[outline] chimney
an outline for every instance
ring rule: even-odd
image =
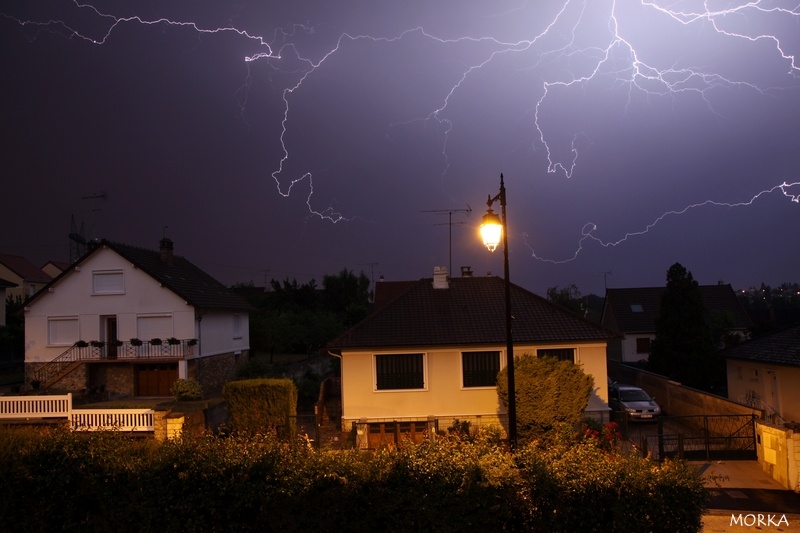
[[[173,258],[173,241],[167,237],[163,237],[159,242],[160,246],[160,256],[162,261],[170,265],[172,264]]]
[[[461,277],[473,277],[473,273],[470,266],[461,266]]]
[[[443,266],[434,266],[433,289],[447,289],[449,288],[447,272],[447,268]]]

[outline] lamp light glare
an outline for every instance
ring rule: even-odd
[[[480,231],[484,244],[491,253],[498,247],[502,234],[502,224],[498,215],[490,208],[483,217],[482,223],[480,227]]]

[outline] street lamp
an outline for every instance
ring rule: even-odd
[[[492,252],[498,247],[501,237],[503,242],[504,264],[506,338],[507,344],[506,354],[507,358],[508,404],[509,441],[512,451],[517,447],[517,428],[514,369],[514,360],[512,330],[511,299],[509,272],[508,245],[508,231],[506,211],[506,193],[502,172],[500,178],[500,191],[494,198],[490,195],[487,202],[488,210],[483,218],[480,230],[485,246]],[[498,199],[500,203],[502,219],[492,210],[492,206]]]

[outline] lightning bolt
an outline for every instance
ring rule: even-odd
[[[682,98],[699,98],[711,114],[723,116],[714,106],[713,93],[722,90],[744,89],[762,94],[782,89],[774,83],[764,88],[752,81],[690,65],[662,64],[637,48],[633,35],[642,28],[637,16],[642,13],[684,28],[711,33],[719,38],[753,45],[766,43],[786,68],[785,87],[796,87],[800,69],[793,46],[797,40],[800,6],[777,0],[733,1],[712,9],[713,1],[659,2],[648,0],[564,0],[543,24],[542,30],[523,39],[508,41],[489,35],[444,38],[417,26],[389,36],[342,33],[328,49],[314,58],[304,54],[293,40],[294,33],[277,30],[269,38],[230,26],[207,28],[191,21],[113,15],[89,4],[71,0],[76,11],[92,20],[93,32],[78,29],[78,25],[62,19],[28,20],[1,13],[2,17],[38,34],[47,31],[94,45],[104,45],[120,26],[134,24],[186,28],[200,35],[233,34],[252,44],[254,50],[242,59],[249,66],[265,62],[273,69],[290,69],[288,63],[300,65],[291,71],[297,77],[282,90],[282,117],[279,138],[281,157],[270,174],[280,195],[287,198],[301,182],[307,185],[306,205],[311,216],[334,223],[350,220],[332,206],[321,209],[313,207],[314,184],[312,171],[301,171],[291,177],[287,168],[292,152],[287,135],[300,88],[328,65],[332,57],[346,53],[345,44],[357,42],[390,44],[412,39],[423,39],[437,46],[454,47],[471,57],[427,114],[388,126],[389,130],[419,121],[434,122],[441,130],[442,180],[451,171],[450,137],[459,125],[454,103],[473,78],[505,57],[521,56],[527,64],[527,70],[540,72],[537,86],[526,87],[534,104],[527,111],[534,133],[528,144],[532,153],[544,154],[547,174],[560,174],[569,180],[579,168],[581,143],[591,140],[585,132],[575,131],[567,141],[555,141],[546,124],[546,114],[557,106],[550,101],[574,91],[586,91],[596,85],[624,94],[626,111],[635,101],[661,99],[676,103]],[[800,182],[785,182],[760,192],[747,201],[730,203],[708,200],[666,212],[641,229],[614,240],[603,240],[596,236],[597,224],[585,223],[573,256],[562,260],[538,258],[525,233],[523,237],[533,257],[546,262],[562,263],[576,259],[588,240],[606,247],[616,247],[632,237],[644,235],[663,220],[703,207],[749,207],[761,197],[779,191],[796,204],[800,195],[788,192]],[[601,29],[599,36],[587,42],[586,28]],[[311,34],[315,28],[295,24],[293,31]],[[767,31],[781,26],[784,31]]]

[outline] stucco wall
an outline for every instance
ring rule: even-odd
[[[148,275],[135,268],[110,249],[99,250],[82,264],[79,270],[72,271],[51,288],[52,292],[42,294],[25,312],[25,361],[30,362],[50,361],[68,349],[71,343],[48,345],[48,318],[59,317],[77,317],[79,321],[79,339],[72,340],[104,340],[103,316],[117,316],[117,338],[124,340],[139,336],[137,329],[137,317],[144,314],[165,314],[171,317],[173,331],[172,336],[186,339],[195,337],[194,309],[171,291],[161,286]],[[100,295],[92,294],[93,271],[122,270],[124,278],[124,294],[112,294]]]
[[[796,393],[800,385],[800,368],[777,365],[767,365],[763,363],[730,359],[727,363],[728,394],[731,399],[742,400],[748,397],[762,401],[771,407],[782,417],[786,420],[800,421],[800,394]]]
[[[400,350],[384,351],[347,351],[342,354],[342,399],[343,403],[342,428],[347,431],[358,419],[378,420],[409,419],[426,420],[430,417],[446,419],[482,416],[495,421],[498,415],[505,414],[495,387],[462,388],[461,347],[430,350],[405,348]],[[425,353],[426,388],[419,390],[385,391],[374,390],[374,353]],[[608,398],[606,371],[606,348],[604,344],[547,346],[547,348],[576,348],[576,364],[581,365],[585,372],[594,376],[597,396],[606,403]],[[515,346],[515,354],[536,353],[536,346]],[[502,367],[505,362],[505,347],[495,347],[488,346],[480,349],[501,351]],[[477,348],[471,347],[463,350],[473,350]]]

